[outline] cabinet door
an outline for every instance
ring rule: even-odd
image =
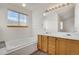
[[[56,54],[59,55],[65,55],[66,53],[66,39],[61,38],[57,38],[56,43]]]
[[[41,49],[41,42],[42,36],[40,35],[38,35],[38,44],[37,45],[39,46],[37,46],[40,51]]]
[[[79,55],[79,41],[75,40],[67,40],[67,55]]]
[[[41,42],[42,46],[41,44],[42,51],[47,52],[47,46],[48,36],[44,36],[43,34]]]
[[[48,40],[48,54],[53,55],[55,55],[55,44],[56,46],[55,42],[56,38],[54,37],[49,37]]]

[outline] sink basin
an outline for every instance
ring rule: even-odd
[[[71,36],[71,34],[66,34],[67,36]]]

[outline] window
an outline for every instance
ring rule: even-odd
[[[26,19],[27,19],[26,15],[20,14],[20,25],[26,25],[27,21]]]
[[[27,20],[28,16],[26,15],[15,11],[9,10],[8,11],[8,24],[12,26],[16,26],[14,25],[19,26],[26,26],[27,24],[27,22],[28,18]]]
[[[13,11],[8,11],[8,24],[14,25],[18,24],[18,15],[19,17],[18,13],[17,13]]]

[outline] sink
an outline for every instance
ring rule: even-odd
[[[67,36],[71,36],[71,34],[66,34]]]

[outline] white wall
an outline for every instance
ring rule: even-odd
[[[79,4],[77,4],[79,3],[75,4],[75,19],[74,17],[75,21],[75,31],[79,32]]]
[[[33,35],[37,41],[37,34],[40,32],[42,32],[42,23],[43,19],[42,18],[43,16],[41,11],[37,10],[38,11],[32,11],[32,24],[33,28],[32,26],[33,30]]]
[[[32,21],[31,17],[32,15],[30,10],[27,10],[21,7],[18,7],[14,5],[8,4],[0,4],[0,40],[5,40],[6,44],[8,50],[12,48],[14,48],[19,45],[19,46],[24,43],[27,43],[34,40],[35,39],[29,39],[31,40],[27,39],[33,37],[32,32],[32,28],[31,24],[32,26]],[[7,27],[7,10],[9,9],[17,11],[28,14],[29,16],[29,20],[28,21],[29,27],[27,28],[11,28]]]

